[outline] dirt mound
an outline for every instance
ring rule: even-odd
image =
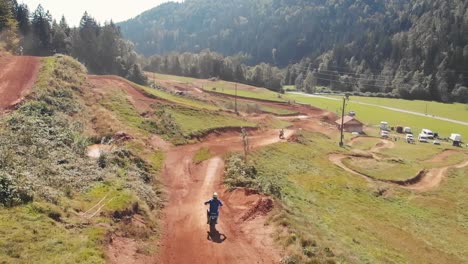
[[[436,163],[445,161],[448,158],[452,155],[457,153],[461,153],[462,152],[458,150],[446,149],[441,153],[428,160],[427,161],[427,162]]]
[[[126,80],[120,77],[116,76],[102,76],[88,75],[88,83],[91,88],[96,92],[107,93],[111,93],[116,90],[112,89],[120,89],[128,93],[132,103],[136,109],[143,113],[150,111],[152,111],[151,105],[163,102],[168,103],[162,99],[153,97],[148,95],[141,90],[133,84]]]
[[[274,204],[272,199],[268,198],[259,198],[252,208],[250,208],[247,212],[242,215],[240,219],[243,221],[246,221],[254,218],[259,215],[266,216],[274,208]]]
[[[37,57],[32,57],[24,56],[22,57],[10,56],[0,58],[0,99],[0,112],[9,109],[22,101],[22,100],[31,89],[37,77],[40,66],[40,59]]]

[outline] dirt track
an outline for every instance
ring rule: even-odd
[[[460,169],[468,166],[468,161],[465,161],[459,164],[432,169],[428,170],[422,174],[412,178],[411,177],[406,181],[393,181],[379,180],[363,174],[348,167],[342,161],[350,156],[349,155],[341,154],[333,154],[329,156],[329,160],[333,163],[346,171],[364,178],[370,182],[379,181],[394,184],[404,188],[421,192],[430,190],[438,186],[447,175],[448,170],[452,168]],[[383,140],[377,144],[369,152],[371,157],[377,160],[380,159],[375,154],[386,148],[394,148],[395,144],[392,142],[387,140]],[[436,161],[444,160],[448,154],[458,151],[451,150],[447,150],[432,158],[431,161],[435,162]]]
[[[0,57],[0,112],[8,109],[19,103],[29,91],[36,80],[40,64],[40,58],[36,57],[22,56],[23,57],[16,56]]]
[[[173,263],[278,263],[280,259],[279,250],[275,248],[271,235],[272,230],[264,225],[265,216],[261,214],[252,219],[249,215],[243,218],[263,197],[256,194],[246,194],[242,192],[229,193],[225,191],[222,185],[222,179],[224,164],[220,156],[229,151],[238,151],[242,150],[241,139],[238,133],[232,133],[221,137],[211,137],[205,142],[200,144],[173,148],[168,152],[164,169],[164,181],[170,191],[168,204],[164,211],[166,220],[163,228],[165,232],[163,237],[160,263],[168,264]],[[206,207],[202,203],[209,199],[214,191],[220,192],[220,198],[225,203],[221,210],[220,223],[217,227],[219,232],[210,233],[206,220]],[[278,131],[273,130],[260,133],[250,138],[252,147],[259,147],[278,142]],[[196,167],[192,162],[192,158],[196,151],[203,147],[208,148],[217,156]],[[289,136],[294,132],[288,129],[285,136]]]

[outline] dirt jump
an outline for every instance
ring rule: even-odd
[[[40,58],[27,56],[9,56],[5,57],[0,57],[0,112],[7,110],[20,103],[31,89],[37,77],[40,66]]]
[[[223,187],[222,180],[224,165],[222,155],[229,151],[242,151],[242,141],[239,133],[230,133],[219,136],[211,136],[204,142],[199,144],[172,148],[167,154],[164,169],[164,182],[170,192],[168,196],[168,204],[164,211],[165,219],[163,228],[164,232],[161,248],[161,256],[158,262],[167,264],[176,263],[278,263],[281,259],[280,250],[274,246],[272,235],[272,228],[265,226],[266,215],[273,205],[272,199],[243,190],[228,192]],[[225,202],[220,211],[220,219],[216,229],[211,231],[207,223],[205,201],[210,199],[214,191],[219,192],[221,201]],[[260,147],[280,141],[277,130],[256,132],[250,138],[252,148]],[[192,160],[195,153],[199,148],[208,148],[216,156],[200,165],[195,165]],[[290,137],[294,132],[288,129],[285,133],[286,138]]]

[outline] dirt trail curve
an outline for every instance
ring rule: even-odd
[[[225,192],[222,186],[222,176],[224,168],[224,164],[220,156],[229,151],[238,151],[242,149],[241,139],[238,133],[233,133],[220,137],[210,137],[204,142],[199,144],[172,148],[167,155],[164,170],[164,181],[170,191],[168,198],[168,204],[164,211],[165,213],[164,234],[162,242],[160,263],[170,264],[177,263],[278,263],[281,257],[274,245],[269,228],[264,226],[265,216],[260,216],[250,221],[242,221],[242,215],[261,197],[257,195],[235,194]],[[220,223],[217,227],[219,233],[211,234],[206,223],[206,207],[202,203],[210,198],[214,190],[220,192],[220,198],[225,203],[221,210]],[[259,147],[278,142],[278,131],[271,130],[259,133],[250,137],[250,141],[253,147]],[[192,161],[193,156],[201,147],[209,149],[217,156],[196,167]],[[294,131],[289,130],[285,133],[288,138]]]
[[[24,57],[14,56],[8,56],[6,57],[0,57],[0,112],[9,109],[20,102],[32,87],[36,79],[40,67],[40,58],[36,57],[22,56]]]
[[[367,181],[372,182],[378,181],[397,185],[404,188],[421,192],[430,190],[438,186],[447,175],[448,170],[452,168],[460,169],[468,167],[468,161],[464,161],[461,163],[454,165],[431,169],[422,172],[418,175],[405,181],[379,180],[356,171],[346,166],[343,162],[344,159],[350,157],[350,155],[340,154],[331,154],[328,159],[333,163],[348,172],[365,178]],[[383,140],[370,150],[370,154],[373,158],[378,160],[374,154],[377,153],[386,148],[393,148],[395,145],[392,141]],[[448,154],[459,151],[447,150],[437,155],[430,160],[433,161],[437,161],[445,159]]]

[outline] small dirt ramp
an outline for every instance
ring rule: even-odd
[[[0,112],[7,110],[19,103],[20,103],[30,90],[35,82],[40,66],[40,58],[28,56],[7,56],[5,57],[0,57]]]

